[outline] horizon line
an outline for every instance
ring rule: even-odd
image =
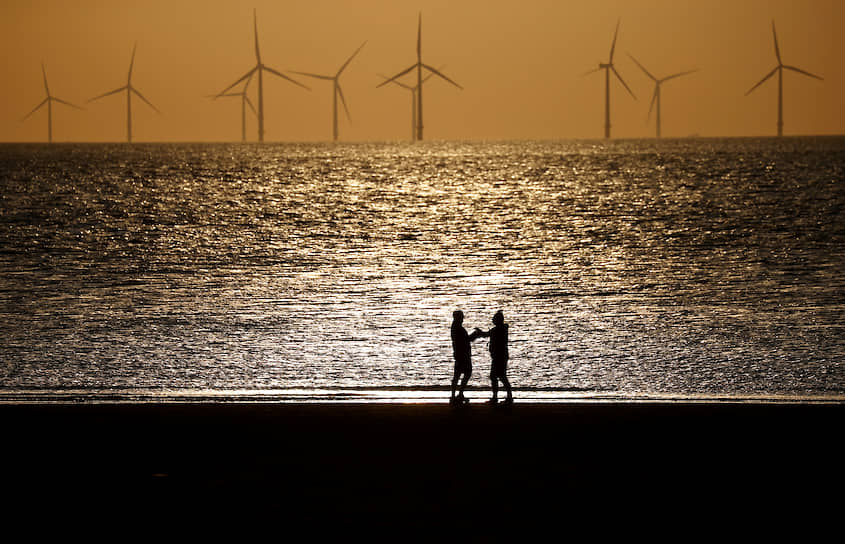
[[[718,139],[783,139],[839,137],[845,137],[845,132],[840,133],[822,133],[792,134],[780,136],[770,134],[726,135],[707,135],[693,134],[685,136],[666,136],[659,138],[652,136],[615,137],[608,139],[596,136],[584,137],[565,137],[553,138],[549,137],[483,138],[449,138],[429,139],[424,142],[412,142],[402,138],[388,139],[356,140],[333,141],[329,140],[275,140],[261,142],[257,141],[221,140],[134,140],[130,142],[123,140],[72,140],[54,141],[51,145],[72,144],[95,145],[118,144],[124,145],[149,144],[157,145],[166,144],[236,144],[240,145],[261,144],[340,144],[405,143],[412,145],[423,143],[468,142],[480,143],[489,142],[552,142],[575,141],[599,141],[603,142],[644,140],[667,141],[675,140]],[[0,145],[20,145],[37,144],[50,145],[50,143],[40,140],[0,140]]]

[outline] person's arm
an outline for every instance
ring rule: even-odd
[[[482,331],[481,329],[477,328],[475,328],[473,332],[469,336],[469,340],[471,341],[477,338],[482,337],[487,337],[489,336],[489,332]]]

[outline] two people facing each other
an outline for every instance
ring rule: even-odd
[[[498,400],[498,382],[501,381],[506,390],[506,403],[512,403],[513,399],[511,386],[507,377],[508,349],[508,325],[504,320],[503,313],[499,310],[493,317],[493,328],[486,332],[476,327],[470,335],[463,327],[464,314],[459,309],[453,313],[453,321],[451,327],[451,333],[453,352],[455,364],[451,388],[450,403],[464,403],[469,401],[464,397],[464,391],[472,372],[471,353],[471,342],[480,337],[488,337],[491,360],[491,369],[490,376],[492,392],[492,397],[489,402],[495,404]]]

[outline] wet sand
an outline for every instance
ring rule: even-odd
[[[283,533],[294,527],[306,528],[316,536],[360,530],[370,534],[422,535],[429,531],[471,541],[545,526],[566,535],[650,534],[655,531],[692,531],[691,535],[735,533],[740,527],[750,535],[792,531],[805,537],[839,521],[845,472],[840,442],[845,404],[647,403],[585,403],[521,404],[496,409],[476,403],[459,410],[445,404],[191,404],[1,405],[5,496],[13,498],[4,511],[8,521],[60,520],[92,532],[111,525],[148,531],[163,527],[202,531],[219,528],[270,526]]]

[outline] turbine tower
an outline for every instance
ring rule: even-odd
[[[127,99],[127,142],[132,143],[132,94],[135,94],[143,101],[155,111],[160,114],[162,113],[149,101],[133,86],[131,81],[135,55],[137,44],[134,45],[126,85],[93,98],[87,102],[95,101],[110,95],[116,94],[125,91]]]
[[[423,68],[430,73],[436,75],[460,89],[463,90],[461,86],[446,76],[436,69],[422,62],[421,29],[421,15],[420,13],[418,24],[417,57],[417,62],[413,65],[378,85],[377,87],[381,87],[397,79],[414,70],[417,72],[417,107],[416,111],[417,119],[416,127],[417,133],[417,140],[423,140],[423,95],[422,91],[423,73]]]
[[[783,71],[784,69],[793,71],[819,80],[823,80],[823,78],[793,66],[783,64],[781,57],[774,21],[773,19],[772,24],[772,29],[774,41],[775,54],[777,59],[778,65],[768,74],[748,91],[744,94],[747,96],[771,77],[777,72],[778,74],[778,123],[777,128],[779,137],[783,135]]]
[[[242,142],[246,142],[246,114],[247,106],[257,116],[257,111],[252,102],[249,98],[247,92],[250,83],[252,79],[250,76],[247,80],[242,90],[238,92],[231,92],[219,95],[212,95],[211,98],[215,99],[221,97],[241,97],[242,130]]]
[[[610,107],[610,73],[611,71],[622,84],[632,97],[636,100],[635,95],[621,77],[613,64],[613,60],[620,22],[618,20],[615,32],[609,55],[609,59],[607,63],[599,63],[599,67],[584,74],[585,76],[605,69],[605,129],[604,138],[610,138],[611,134]]]
[[[277,76],[305,89],[310,90],[308,87],[272,68],[263,64],[260,54],[257,26],[257,13],[254,9],[254,35],[255,45],[256,65],[243,76],[215,96],[224,96],[233,88],[245,80],[250,78],[257,73],[258,79],[258,142],[264,142],[264,104],[263,75],[264,71]]]
[[[661,139],[661,86],[664,82],[686,75],[696,72],[698,70],[691,70],[678,73],[658,79],[653,75],[635,58],[629,54],[629,56],[641,69],[647,76],[655,82],[655,88],[650,105],[648,117],[650,119],[652,111],[656,103],[656,137]]]
[[[42,62],[42,72],[46,97],[42,102],[38,104],[35,108],[22,118],[21,122],[24,121],[45,105],[47,106],[48,118],[48,142],[53,143],[52,116],[52,102],[56,102],[78,109],[82,110],[82,108],[64,100],[58,98],[51,95],[47,80],[45,65]]]
[[[351,120],[349,112],[339,81],[340,76],[353,59],[364,46],[366,44],[366,40],[348,59],[333,76],[293,71],[292,72],[305,76],[334,82],[333,83],[333,141],[338,141],[338,97],[339,97],[346,113],[347,119]]]
[[[411,92],[411,141],[417,141],[417,91],[418,87],[409,85],[396,80],[392,80],[392,83]],[[424,83],[434,75],[433,73],[428,73],[423,79],[422,83]],[[379,74],[382,79],[386,80],[390,79],[385,76]]]

